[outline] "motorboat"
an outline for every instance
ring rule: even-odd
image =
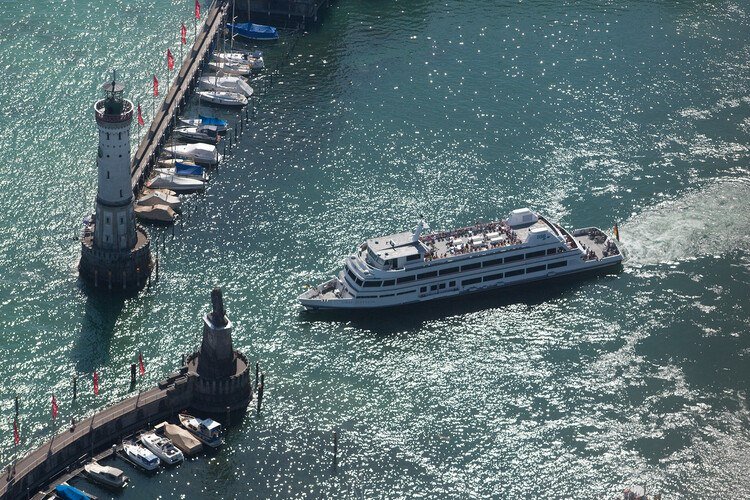
[[[211,419],[199,419],[187,414],[179,414],[179,420],[182,426],[195,435],[201,442],[210,447],[217,447],[222,444],[221,431],[221,424]]]
[[[248,101],[246,96],[236,92],[232,92],[213,90],[209,90],[205,91],[198,91],[197,94],[200,98],[210,103],[225,106],[237,106],[241,107],[247,105]]]
[[[245,38],[255,40],[275,40],[279,38],[278,32],[275,27],[247,22],[248,23],[228,23],[227,28],[232,33]]]
[[[237,76],[208,76],[199,78],[199,84],[202,89],[223,91],[239,93],[249,98],[253,93],[252,87],[246,82],[244,78]]]
[[[264,60],[261,51],[256,51],[252,53],[238,52],[224,52],[214,53],[212,57],[214,61],[221,62],[225,62],[245,64],[251,66],[251,69],[260,69],[264,68]]]
[[[174,194],[168,194],[164,192],[165,190],[149,190],[149,193],[144,193],[136,201],[136,206],[146,206],[163,205],[167,206],[178,213],[181,212],[181,200]]]
[[[223,135],[227,132],[229,123],[225,120],[223,120],[218,118],[199,115],[198,118],[179,118],[180,122],[188,126],[199,127],[203,125],[211,125],[216,126],[218,133]]]
[[[154,173],[179,176],[200,180],[204,182],[208,182],[208,177],[202,166],[183,166],[178,163],[176,167],[168,168],[158,168],[154,169]]]
[[[160,459],[144,446],[132,443],[123,443],[123,451],[128,460],[147,471],[154,471],[159,467],[161,462]]]
[[[175,128],[173,132],[176,137],[188,142],[201,142],[211,144],[216,144],[220,142],[221,137],[216,126],[208,125],[202,125],[197,127],[189,126]]]
[[[86,474],[92,481],[111,488],[118,489],[124,488],[129,480],[128,476],[125,476],[122,470],[118,468],[110,466],[104,466],[95,461],[87,464],[83,467]]]
[[[213,166],[217,165],[221,158],[216,147],[214,145],[202,143],[194,143],[192,144],[183,144],[164,147],[163,151],[170,157],[189,160],[201,165]]]
[[[181,193],[188,193],[205,190],[206,186],[206,183],[200,180],[174,175],[157,173],[157,174],[146,182],[146,187],[153,189],[159,189],[164,188]]]
[[[134,213],[139,220],[158,224],[172,224],[175,222],[177,215],[173,209],[165,205],[155,204],[157,205],[143,206],[134,206]]]
[[[192,456],[202,451],[203,447],[202,443],[189,431],[177,425],[171,424],[167,422],[163,422],[155,426],[156,433],[163,435],[172,441],[175,446],[182,451],[185,456]]]
[[[59,498],[65,500],[96,500],[98,498],[68,484],[67,482],[64,482],[59,485],[57,485],[54,489],[55,498]]]
[[[153,432],[140,435],[141,443],[152,452],[160,459],[166,463],[172,465],[183,461],[184,457],[181,451],[177,449],[170,439],[164,436],[161,436]]]
[[[242,76],[250,74],[253,68],[248,64],[242,63],[226,62],[208,61],[208,68],[217,73],[225,75],[240,75]]]

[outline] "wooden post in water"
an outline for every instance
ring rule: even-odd
[[[333,466],[335,470],[337,463],[338,441],[338,435],[336,430],[334,428],[333,433]]]
[[[260,414],[261,410],[263,396],[264,388],[264,374],[260,374],[260,383],[258,386],[258,392],[257,409],[257,413]]]
[[[75,400],[77,396],[77,376],[75,375],[74,374],[72,378],[73,388],[73,400]]]
[[[131,363],[130,368],[130,379],[131,385],[135,385],[136,381],[136,365],[135,363]]]

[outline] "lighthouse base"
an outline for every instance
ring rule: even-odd
[[[128,251],[114,251],[101,249],[94,244],[92,232],[82,238],[82,250],[78,268],[80,277],[95,289],[116,292],[129,292],[141,290],[147,283],[153,267],[153,261],[150,251],[150,239],[146,229],[139,226],[136,228],[137,240],[135,247]]]
[[[198,413],[210,416],[222,416],[229,412],[235,417],[245,413],[252,398],[249,364],[245,355],[238,351],[233,351],[234,370],[232,376],[222,377],[217,379],[202,377],[198,374],[201,355],[198,351],[189,356],[186,362],[188,372],[193,380],[193,401],[190,407]]]

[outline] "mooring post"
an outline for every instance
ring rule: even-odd
[[[183,352],[181,359],[181,366],[185,366],[186,364],[186,358],[184,353]]]
[[[15,407],[15,414],[17,418],[19,414],[19,396],[17,395],[15,395],[14,403]]]
[[[230,425],[230,408],[228,405],[226,408],[226,422],[225,426],[228,432],[228,429]]]
[[[75,400],[77,396],[77,376],[75,375],[74,374],[72,378],[73,388],[73,400]]]
[[[238,137],[238,125],[236,120],[235,123],[234,131],[234,135],[235,143]]]
[[[130,368],[130,377],[131,385],[135,385],[136,381],[136,365],[135,363],[131,363]]]
[[[256,361],[255,368],[255,386],[256,390],[257,390],[259,382],[259,362]]]
[[[333,431],[333,464],[335,468],[337,464],[338,439],[338,434],[335,428]]]
[[[264,388],[264,374],[260,374],[260,383],[258,387],[257,413],[260,414],[261,410]]]

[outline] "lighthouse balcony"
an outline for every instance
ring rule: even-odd
[[[121,101],[122,105],[121,111],[118,113],[111,113],[111,101],[109,104],[107,99],[103,99],[96,102],[94,106],[95,109],[96,119],[101,122],[115,123],[127,121],[131,120],[133,115],[134,107],[132,102],[126,99]]]

